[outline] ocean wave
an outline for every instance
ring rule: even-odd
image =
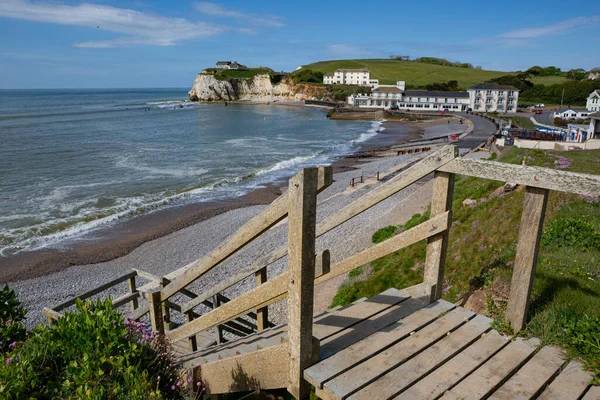
[[[182,178],[183,177],[199,176],[204,175],[210,170],[206,169],[200,168],[189,169],[191,168],[186,169],[180,168],[181,169],[155,167],[137,164],[131,160],[132,156],[128,156],[120,159],[116,161],[116,166],[122,168],[131,169],[143,172],[146,172],[153,175],[164,175]]]
[[[363,143],[377,135],[377,134],[385,129],[382,125],[386,121],[384,120],[380,120],[378,121],[374,121],[371,123],[371,127],[367,132],[361,133],[361,135],[356,139],[351,142],[352,143]]]

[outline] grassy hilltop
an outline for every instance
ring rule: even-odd
[[[381,84],[395,84],[397,80],[404,80],[409,86],[423,86],[428,84],[453,80],[458,81],[458,86],[465,89],[472,85],[502,76],[516,74],[512,72],[483,70],[471,68],[464,68],[453,66],[438,65],[413,61],[403,61],[392,59],[359,59],[355,60],[341,60],[321,61],[303,66],[302,68],[329,74],[337,69],[347,69],[366,68],[370,70],[372,78],[379,79]],[[562,83],[568,79],[555,76],[547,77],[531,77],[534,84],[547,84]]]

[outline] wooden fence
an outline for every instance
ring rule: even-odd
[[[190,350],[195,350],[194,337],[200,332],[227,324],[248,313],[256,312],[257,330],[266,329],[268,321],[267,306],[288,297],[288,341],[282,345],[261,350],[261,360],[268,359],[288,373],[286,383],[275,387],[286,387],[297,398],[305,398],[309,389],[302,372],[313,363],[319,345],[313,340],[312,329],[314,286],[422,240],[427,240],[423,287],[431,302],[441,298],[448,238],[452,217],[452,202],[455,174],[526,185],[524,205],[507,313],[508,320],[515,330],[524,329],[549,190],[600,196],[600,177],[550,169],[459,158],[457,146],[445,146],[320,222],[316,223],[317,193],[332,183],[332,167],[306,168],[289,180],[289,189],[260,214],[252,219],[206,256],[146,286],[146,309],[136,311],[132,302],[133,316],[139,316],[142,311],[149,312],[154,329],[166,334],[173,342],[190,340]],[[315,255],[315,239],[432,173],[433,177],[433,194],[430,220],[331,265],[329,250]],[[191,294],[186,287],[217,266],[286,217],[288,221],[288,243],[270,252],[221,283],[199,295]],[[194,309],[231,286],[250,276],[256,277],[256,288],[227,302],[215,303],[211,311],[201,315]],[[266,267],[287,255],[289,268],[279,275],[267,280]],[[179,326],[167,326],[170,320],[169,309],[185,314],[187,322]],[[138,299],[134,283],[130,294],[114,301],[121,304]],[[176,295],[184,295],[189,299],[185,304],[174,307],[171,298]],[[47,313],[52,314],[73,303],[65,302]],[[129,274],[119,278],[120,283],[133,277]]]

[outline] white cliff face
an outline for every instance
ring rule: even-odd
[[[299,100],[310,99],[312,96],[297,90],[297,87],[283,82],[273,85],[268,74],[261,75],[257,75],[252,78],[239,78],[228,80],[216,80],[212,74],[200,73],[196,78],[192,88],[189,92],[189,98],[193,101],[210,101],[214,100],[231,101],[256,101],[258,102],[280,100]]]

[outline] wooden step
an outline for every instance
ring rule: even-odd
[[[574,400],[579,399],[588,387],[593,377],[591,373],[583,370],[583,365],[580,363],[575,361],[571,361],[541,394],[538,400]]]

